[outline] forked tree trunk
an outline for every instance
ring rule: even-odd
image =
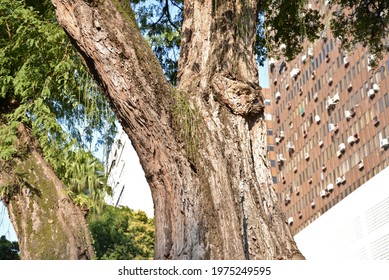
[[[273,190],[266,154],[266,129],[263,117],[263,107],[253,49],[257,22],[257,1],[211,1],[185,0],[178,89],[171,89],[164,78],[162,70],[148,45],[139,33],[132,11],[125,0],[89,1],[74,1],[52,0],[60,23],[72,39],[96,79],[105,91],[118,118],[137,151],[151,189],[155,207],[156,235],[155,258],[163,259],[302,259],[287,226]]]
[[[18,157],[14,160],[12,164],[0,162],[0,186],[7,186],[9,191],[2,199],[8,209],[9,215],[17,235],[22,259],[26,260],[59,259],[91,259],[95,256],[90,233],[84,215],[80,209],[74,205],[68,195],[66,195],[64,186],[41,154],[37,145],[28,129],[21,125],[19,131],[19,146],[21,150]]]

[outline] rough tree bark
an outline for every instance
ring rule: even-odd
[[[89,230],[84,215],[80,209],[74,205],[69,197],[65,192],[65,188],[43,156],[37,143],[27,128],[22,123],[19,127],[18,156],[11,162],[0,161],[0,186],[8,188],[9,192],[1,198],[6,206],[17,235],[22,259],[26,260],[47,259],[51,260],[58,259],[94,259],[94,250]]]
[[[126,0],[88,1],[52,0],[57,12],[58,19],[83,57],[90,70],[106,93],[117,116],[138,154],[152,192],[155,207],[156,235],[155,257],[159,259],[302,259],[286,224],[273,189],[266,157],[266,129],[263,117],[263,107],[253,49],[257,22],[257,1],[231,0],[220,1],[202,0],[185,0],[182,34],[181,56],[179,62],[179,86],[172,90],[163,76],[163,72],[150,48],[140,34],[130,7]]]

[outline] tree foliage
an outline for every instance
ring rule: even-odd
[[[89,218],[88,222],[94,241],[94,245],[96,252],[97,259],[112,260],[152,259],[154,254],[154,223],[153,219],[148,218],[146,214],[142,211],[135,211],[126,207],[118,208],[111,206],[107,206],[103,214],[101,215],[92,214]]]
[[[278,57],[283,56],[291,60],[302,51],[304,40],[313,41],[319,38],[321,32],[325,32],[326,25],[322,22],[322,14],[305,0],[291,1],[262,0],[259,7],[256,46],[257,61],[261,66],[268,57]],[[328,0],[329,5],[339,5],[332,17],[330,27],[335,36],[341,39],[344,50],[352,50],[355,44],[360,43],[368,47],[376,59],[371,61],[373,65],[386,52],[389,46],[388,39],[389,25],[389,6],[388,1],[373,1],[360,0],[356,1],[346,0]],[[153,50],[160,62],[169,80],[174,86],[176,82],[177,64],[181,35],[180,29],[182,22],[183,0],[156,0],[152,1],[138,0],[132,0],[141,32],[149,41]],[[280,45],[285,47],[280,49]]]
[[[20,259],[19,254],[19,247],[18,242],[12,242],[8,240],[7,240],[5,236],[1,236],[0,239],[0,260],[18,260]]]
[[[261,1],[260,14],[264,16],[260,22],[259,29],[257,41],[257,54],[260,58],[264,59],[263,55],[277,57],[281,55],[291,59],[301,52],[303,43],[305,39],[313,41],[319,37],[319,32],[323,29],[324,25],[320,21],[320,16],[319,11],[308,7],[307,2],[303,0],[295,1],[283,1],[265,0]],[[285,45],[285,48],[280,49],[280,45]]]
[[[15,143],[18,136],[17,128],[20,122],[31,128],[41,147],[46,160],[50,163],[59,177],[69,188],[69,194],[82,196],[76,201],[87,204],[84,198],[92,198],[88,206],[100,206],[105,192],[109,192],[104,175],[104,166],[92,155],[91,150],[104,144],[109,147],[115,135],[114,116],[98,87],[82,63],[70,41],[56,21],[53,7],[49,1],[3,0],[0,9],[0,135],[0,160],[12,161],[13,157],[18,156],[18,148]]]
[[[377,66],[377,63],[389,49],[389,1],[385,0],[374,1],[360,0],[334,0],[329,1],[331,6],[337,5],[331,21],[331,28],[335,36],[339,38],[344,49],[349,51],[353,49],[355,45],[359,43],[368,47],[371,55],[370,60],[371,66]]]
[[[181,40],[182,10],[183,0],[155,0],[151,1],[139,0],[132,0],[131,2],[135,10],[137,19],[141,32],[149,41],[152,49],[160,62],[163,69],[168,80],[174,85],[176,84],[176,78],[178,65],[179,47]]]

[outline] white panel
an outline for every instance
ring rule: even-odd
[[[384,200],[376,205],[365,212],[367,223],[367,228],[369,233],[379,228],[385,224],[389,224],[389,197]]]
[[[308,260],[314,260],[325,261],[329,259],[334,260],[389,260],[389,188],[387,183],[389,176],[389,167],[372,178],[321,216],[307,227],[297,234],[295,238],[298,247]]]
[[[388,247],[389,241],[389,234],[387,234],[371,243],[372,252],[372,256],[374,260],[389,260],[389,245]]]

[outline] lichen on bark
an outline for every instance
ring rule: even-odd
[[[19,153],[12,161],[7,163],[3,161],[2,164],[9,167],[0,171],[0,186],[7,182],[3,178],[18,178],[14,181],[16,191],[8,195],[7,199],[3,200],[8,209],[9,215],[17,235],[22,259],[90,259],[94,258],[94,252],[89,231],[84,217],[80,209],[75,206],[65,191],[65,187],[56,175],[51,167],[44,159],[37,144],[28,128],[21,124],[19,128],[19,139],[17,146],[22,147],[23,153]]]

